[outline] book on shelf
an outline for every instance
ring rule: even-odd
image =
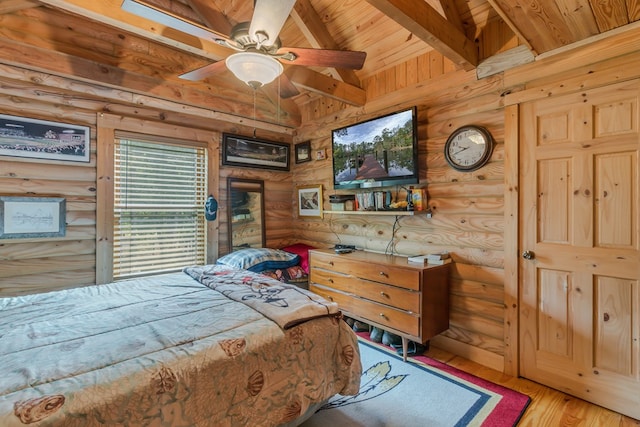
[[[444,251],[442,252],[427,254],[427,259],[432,260],[439,260],[446,259],[450,258],[449,252]]]
[[[408,263],[426,265],[427,263],[427,255],[418,255],[416,256],[412,256],[407,258]]]
[[[438,253],[433,253],[421,255],[412,256],[408,257],[408,262],[412,263],[425,264],[429,261],[438,261],[446,259],[450,259],[449,252],[440,252]]]
[[[447,264],[452,262],[451,258],[443,258],[445,259],[433,260],[430,259],[427,261],[427,265],[442,265]]]

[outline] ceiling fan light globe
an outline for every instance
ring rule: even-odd
[[[254,52],[239,52],[229,56],[225,61],[227,67],[237,78],[253,88],[260,87],[273,81],[283,72],[283,66],[277,60],[270,56]]]

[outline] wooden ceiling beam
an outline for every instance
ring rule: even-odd
[[[0,15],[9,13],[21,10],[40,6],[40,2],[33,0],[3,0],[0,4]]]
[[[446,0],[436,0],[442,9],[445,16],[448,21],[456,28],[461,32],[464,33],[464,29],[460,13],[454,1]]]
[[[178,35],[184,34],[157,22],[138,17],[122,10],[120,7],[122,0],[105,0],[98,2],[82,0],[39,0],[43,3],[66,11],[71,12],[134,34],[216,61],[223,60],[233,51],[214,42],[184,35],[185,40],[178,40]],[[304,78],[301,84],[309,85],[309,90],[334,99],[338,99],[352,105],[359,105],[364,96],[364,91],[358,87],[318,73],[311,71],[308,73],[316,78]],[[194,45],[194,41],[200,41],[200,46]],[[314,81],[322,81],[316,85]],[[292,117],[297,115],[291,112]],[[165,34],[171,34],[170,38]]]
[[[104,0],[98,1],[76,0],[39,0],[41,3],[94,20],[136,35],[162,43],[196,55],[216,61],[226,58],[232,50],[212,41],[191,36],[185,34],[165,25],[132,14],[121,9],[122,0]]]
[[[455,64],[468,71],[474,69],[478,64],[478,50],[475,42],[467,38],[462,32],[449,22],[436,10],[423,0],[367,0],[367,2],[385,14],[446,57]]]
[[[510,16],[510,15],[505,12],[500,5],[497,0],[487,0],[487,2],[495,11],[502,19],[518,38],[521,43],[525,44],[529,48],[535,56],[537,53],[526,36],[523,34]]]
[[[219,111],[222,115],[249,118],[253,117],[255,109],[257,120],[268,122],[278,121],[283,126],[299,126],[300,115],[298,107],[293,112],[285,111],[284,104],[276,113],[281,117],[275,117],[272,103],[260,101],[256,110],[252,104],[237,102],[237,91],[229,90],[225,93],[197,90],[185,85],[127,71],[115,66],[108,65],[62,53],[23,44],[3,38],[0,47],[0,63],[42,72],[83,82],[91,83],[114,89],[122,89],[132,94],[129,98],[119,100],[133,105],[137,103],[136,96],[161,99],[184,105],[186,110],[190,106]]]
[[[307,90],[354,106],[363,106],[366,102],[366,92],[359,87],[345,83],[305,67],[292,65],[287,67],[285,73],[294,84]]]
[[[482,79],[525,64],[533,62],[535,59],[534,55],[528,47],[524,45],[519,45],[519,46],[494,55],[481,62],[476,69],[476,74],[478,79]]]
[[[291,12],[290,16],[294,21],[305,37],[314,48],[340,50],[341,48],[335,41],[311,4],[309,0],[297,0]],[[334,73],[338,75],[344,82],[356,86],[360,86],[361,82],[354,71],[349,69],[333,69]]]

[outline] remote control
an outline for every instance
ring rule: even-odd
[[[338,254],[344,254],[353,252],[353,249],[345,248],[336,248],[335,251]]]
[[[355,245],[337,244],[333,247],[336,249],[345,249],[356,250]]]

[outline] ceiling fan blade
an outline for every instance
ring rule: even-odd
[[[366,56],[366,52],[360,51],[337,50],[325,49],[301,48],[296,48],[282,47],[277,54],[284,54],[288,52],[295,54],[297,58],[292,61],[287,61],[286,59],[282,59],[283,62],[298,65],[340,68],[359,70],[363,67]]]
[[[225,34],[230,35],[232,30],[232,24],[217,5],[210,0],[186,0],[186,4],[192,8],[192,9],[202,20],[203,25],[210,29],[215,29],[215,31],[221,34]]]
[[[225,41],[230,40],[228,36],[219,33],[204,26],[166,10],[157,7],[143,0],[124,0],[121,6],[123,10],[139,16],[159,23],[166,26],[193,36],[204,39],[211,40],[219,44],[221,40]]]
[[[272,46],[277,40],[280,32],[295,3],[296,0],[256,0],[252,19],[249,30],[249,34],[259,45]]]
[[[203,67],[194,70],[180,75],[179,78],[186,80],[193,81],[200,81],[210,76],[218,74],[222,72],[227,69],[225,61],[221,60],[207,65]]]
[[[293,84],[287,75],[284,73],[279,76],[279,84],[280,94],[281,98],[287,99],[297,95],[300,93],[296,87]]]

